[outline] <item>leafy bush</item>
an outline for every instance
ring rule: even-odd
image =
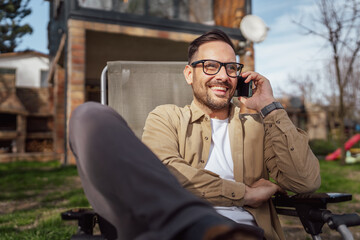
[[[314,154],[318,156],[325,156],[330,153],[331,153],[337,149],[337,148],[336,144],[332,141],[319,139],[314,139],[309,142],[309,144]]]

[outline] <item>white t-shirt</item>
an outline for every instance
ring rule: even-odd
[[[230,145],[230,141],[228,129],[228,119],[222,120],[215,119],[211,119],[212,135],[210,151],[209,158],[205,167],[205,169],[215,173],[219,175],[223,179],[234,181],[233,164]],[[215,206],[216,211],[220,214],[231,219],[236,222],[246,224],[252,225],[256,225],[254,218],[251,214],[241,207],[237,207],[235,206],[231,207]]]

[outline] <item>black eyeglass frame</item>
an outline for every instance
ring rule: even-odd
[[[208,75],[216,75],[220,70],[222,66],[224,66],[226,73],[229,77],[238,77],[240,74],[244,66],[244,65],[240,63],[234,62],[223,63],[219,61],[210,59],[202,59],[204,60],[199,60],[191,63],[190,66],[195,67],[196,67],[197,64],[202,63],[203,72]],[[217,73],[210,74],[205,72],[205,67],[204,63],[207,61],[211,61],[216,62],[220,64],[220,66],[216,72]],[[239,68],[240,66],[239,75],[234,76],[230,76],[228,73],[226,66],[229,64],[235,64],[239,66]]]

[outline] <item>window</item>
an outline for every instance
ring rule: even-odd
[[[48,78],[48,71],[46,70],[41,70],[41,74],[40,79],[41,77],[40,82],[40,87],[48,87],[47,76]]]

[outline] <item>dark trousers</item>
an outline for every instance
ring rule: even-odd
[[[94,210],[101,216],[102,223],[101,229],[105,229],[104,234],[108,240],[114,239],[129,240],[193,240],[210,239],[214,240],[235,239],[262,239],[263,230],[254,226],[239,224],[219,215],[209,204],[193,195],[183,188],[176,179],[161,162],[132,132],[123,118],[111,108],[98,103],[88,102],[78,107],[72,114],[69,125],[69,137],[70,147],[76,158],[78,171],[86,196]],[[228,238],[216,235],[223,226],[230,229]],[[204,237],[212,234],[216,237]],[[232,237],[235,232],[237,238]]]
[[[200,219],[206,217],[220,217],[213,208],[181,187],[177,180],[160,161],[132,132],[123,118],[111,108],[97,103],[88,102],[78,107],[72,114],[70,121],[69,133],[70,147],[76,158],[78,170],[85,193],[93,209],[116,229],[116,239],[128,240],[132,239],[157,240],[174,239],[180,232],[193,224]]]

